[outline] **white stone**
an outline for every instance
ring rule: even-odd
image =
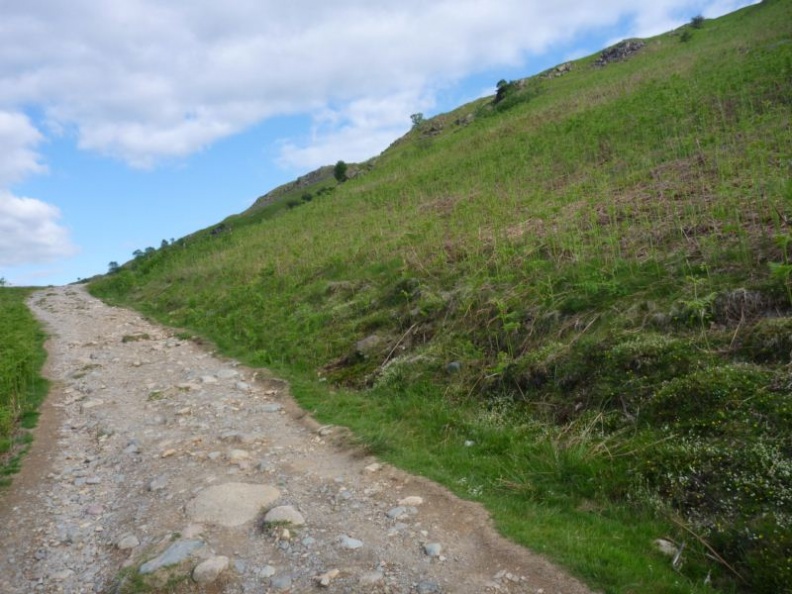
[[[118,541],[117,546],[118,550],[127,550],[136,548],[140,543],[138,538],[133,535],[129,534],[124,536]]]
[[[418,496],[408,496],[398,501],[399,506],[418,506],[422,505],[424,501],[422,497]]]
[[[280,498],[280,492],[274,487],[259,484],[237,483],[227,483],[206,488],[197,495],[187,506],[187,512],[192,521],[221,525],[227,527],[233,527],[242,525],[256,518],[262,508],[269,507]]]
[[[220,575],[224,571],[229,567],[229,558],[225,556],[215,556],[204,561],[194,568],[192,578],[197,583],[204,584],[214,582]]]
[[[304,516],[292,506],[279,506],[268,511],[264,518],[264,522],[269,524],[282,523],[286,523],[295,526],[303,526],[305,522]]]

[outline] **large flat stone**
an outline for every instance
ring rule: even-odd
[[[187,506],[187,513],[193,522],[209,523],[229,527],[240,526],[256,518],[263,508],[268,508],[280,498],[280,492],[275,487],[259,484],[237,483],[227,483],[222,485],[212,486],[200,492]]]
[[[161,568],[176,565],[187,559],[198,549],[204,546],[203,542],[199,540],[182,540],[174,543],[160,555],[142,565],[139,570],[141,574],[147,574],[155,572]]]

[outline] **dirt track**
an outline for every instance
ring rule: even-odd
[[[12,487],[0,494],[0,591],[9,594],[37,592],[128,592],[140,567],[167,552],[180,560],[146,575],[148,582],[167,592],[272,592],[505,593],[584,594],[589,590],[537,556],[500,538],[492,529],[487,515],[477,504],[461,501],[436,484],[342,450],[335,444],[339,429],[318,426],[291,401],[286,383],[218,357],[190,341],[178,340],[170,330],[150,324],[134,312],[106,306],[80,288],[71,286],[38,292],[29,304],[51,333],[47,373],[54,383],[32,449]],[[305,524],[263,523],[263,511],[284,505],[303,517]]]

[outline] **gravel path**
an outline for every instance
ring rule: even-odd
[[[42,290],[31,297],[30,306],[51,332],[47,375],[54,381],[50,397],[44,406],[34,445],[12,487],[0,493],[0,593],[9,594],[39,592],[133,592],[145,580],[151,591],[252,593],[325,591],[343,593],[515,593],[582,594],[590,591],[539,557],[498,537],[480,506],[460,500],[433,483],[341,449],[341,429],[320,427],[296,407],[284,382],[223,359],[128,310],[109,307],[89,296],[81,286]]]

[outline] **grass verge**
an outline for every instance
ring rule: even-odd
[[[1,287],[0,292],[0,484],[9,484],[11,475],[19,470],[21,456],[27,448],[32,438],[28,430],[35,427],[38,417],[38,408],[48,393],[48,382],[40,375],[46,356],[43,346],[45,335],[25,304],[32,289]]]

